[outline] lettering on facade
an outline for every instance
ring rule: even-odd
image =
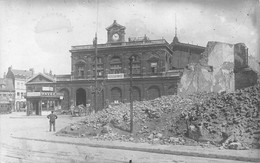
[[[27,97],[36,97],[41,95],[41,93],[39,92],[27,92],[26,96],[27,94]]]
[[[52,97],[50,96],[55,96],[55,97],[59,96],[63,96],[63,94],[62,93],[52,92],[41,92],[41,96]]]
[[[108,74],[107,78],[110,79],[123,79],[124,78],[124,74],[122,73],[118,73],[120,74]]]
[[[62,97],[63,99],[63,93],[53,92],[27,92],[27,97],[60,97],[61,98]]]
[[[42,87],[42,91],[53,91],[53,87]]]

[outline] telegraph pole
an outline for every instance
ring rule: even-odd
[[[132,67],[133,57],[132,55],[129,59],[130,63],[129,62],[130,66],[130,132],[133,133],[133,104],[132,93],[133,95],[132,90]]]
[[[95,51],[95,86],[94,90],[95,92],[94,97],[95,105],[94,103],[95,114],[97,111],[97,33],[95,33],[94,43]]]

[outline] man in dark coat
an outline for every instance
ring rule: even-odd
[[[53,130],[55,133],[55,120],[58,118],[57,115],[54,114],[54,111],[51,111],[51,115],[50,113],[47,117],[49,119],[50,127],[49,131],[51,131],[52,126],[53,126]]]

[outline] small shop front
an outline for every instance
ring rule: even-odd
[[[57,92],[27,92],[26,98],[27,104],[27,116],[32,115],[42,115],[42,111],[47,111],[56,110],[61,108],[61,102],[63,99],[63,93]]]

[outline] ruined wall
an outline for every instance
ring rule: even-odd
[[[212,72],[210,67],[204,66],[199,63],[192,63],[187,66],[189,67],[185,69],[179,85],[178,94],[182,95],[189,94],[196,92],[211,92],[212,90],[213,81],[212,78]]]
[[[236,44],[234,46],[234,51],[235,67],[235,71],[239,71],[241,69],[248,67],[248,48],[244,45],[246,44],[240,43]]]
[[[249,69],[245,69],[236,73],[235,74],[235,89],[240,89],[244,88],[257,84],[257,73],[251,69],[247,68]]]
[[[230,44],[223,43],[217,42],[209,42],[205,51],[203,54],[203,57],[198,64],[190,64],[184,72],[180,82],[178,92],[181,94],[189,94],[193,92],[204,92],[202,91],[211,92],[220,92],[224,91],[231,92],[235,90],[235,85],[234,64],[234,45]]]
[[[213,66],[213,92],[220,92],[224,91],[231,92],[235,90],[235,80],[234,71],[233,71],[235,66],[234,59],[234,45],[230,44],[215,42],[209,42],[208,45],[209,49],[213,49],[212,50],[207,52],[208,56],[208,65]]]

